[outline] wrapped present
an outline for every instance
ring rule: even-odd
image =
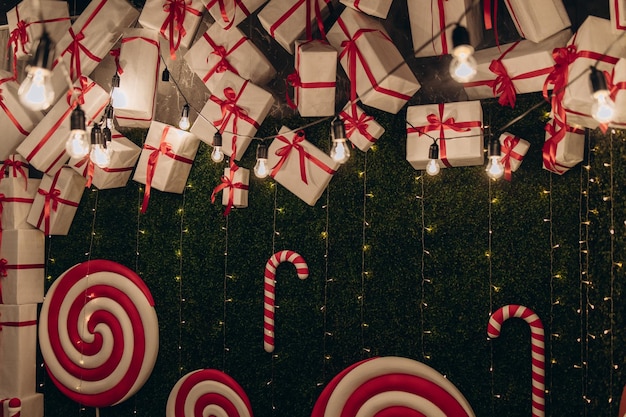
[[[347,139],[359,149],[365,152],[381,137],[385,130],[380,124],[375,121],[373,117],[368,115],[359,107],[356,104],[348,103],[339,114],[339,118],[344,121]]]
[[[542,41],[559,32],[571,26],[570,20],[562,0],[506,0],[505,4],[512,18],[514,24],[519,34],[524,38],[537,43]]]
[[[0,178],[6,178],[11,177],[16,178],[20,177],[24,179],[25,182],[28,177],[28,171],[30,166],[24,157],[18,154],[9,154],[4,161],[0,161],[1,165],[0,168]]]
[[[44,290],[45,244],[45,235],[38,229],[21,229],[19,230],[2,230],[0,249],[0,304],[27,304],[43,302]]]
[[[10,155],[14,153],[16,148],[31,131],[43,118],[44,114],[39,111],[33,111],[23,106],[19,100],[17,93],[19,86],[10,73],[0,69],[0,128],[3,133],[2,139],[0,142],[0,159],[5,159]]]
[[[386,19],[393,0],[341,0],[341,3],[347,6],[359,11],[379,18]]]
[[[471,44],[475,46],[479,45],[483,38],[483,32],[481,14],[478,2],[471,0],[412,0],[407,2],[414,56],[418,57],[439,56],[448,54],[453,50],[452,33],[457,22],[468,30]]]
[[[527,40],[522,40],[514,43],[476,51],[473,55],[477,62],[477,73],[472,81],[463,84],[469,99],[473,100],[485,98],[499,97],[499,104],[514,107],[517,93],[525,93],[542,91],[547,76],[552,72],[555,62],[551,52],[555,49],[565,46],[571,37],[571,30],[565,30],[537,44]]]
[[[611,98],[615,104],[615,114],[609,126],[622,129],[626,129],[626,58],[620,58],[617,63],[611,71],[604,71],[604,75],[607,83],[607,87],[610,93]]]
[[[36,381],[37,360],[36,356],[37,344],[37,303],[16,305],[0,304],[0,359],[0,398],[25,397],[34,394],[37,388]]]
[[[214,23],[189,50],[183,57],[189,66],[203,81],[210,91],[214,92],[217,84],[226,72],[233,72],[257,85],[265,85],[275,76],[276,71],[269,61],[250,39],[245,36],[242,31],[235,27],[226,30]]]
[[[317,40],[295,41],[295,72],[287,76],[287,83],[294,88],[294,101],[287,95],[287,102],[291,108],[297,108],[302,117],[330,116],[335,114],[335,102],[337,53],[336,49],[324,41]]]
[[[169,52],[172,59],[176,59],[177,52],[180,47],[188,48],[193,40],[202,19],[202,12],[204,6],[201,0],[147,0],[144,5],[139,18],[139,23],[145,28],[155,30],[159,32],[161,36],[169,42]]]
[[[248,206],[248,200],[249,178],[250,171],[235,164],[231,164],[231,166],[224,169],[224,173],[222,177],[219,185],[214,188],[211,197],[211,201],[214,202],[217,193],[222,192],[222,205],[226,206],[224,213],[226,217],[230,212],[233,207],[240,208],[244,208]]]
[[[340,61],[350,80],[351,86],[351,100],[355,100],[357,93],[363,104],[396,114],[421,86],[402,56],[389,37],[381,23],[375,19],[350,8],[346,8],[328,33],[326,38],[339,52]]]
[[[199,144],[197,138],[193,133],[187,132],[159,122],[153,121],[148,131],[134,175],[133,180],[140,183],[145,184],[144,198],[141,211],[143,213],[147,210],[151,189],[154,188],[165,192],[182,193],[186,184]]]
[[[583,129],[572,127],[561,122],[557,119],[552,119],[546,126],[545,140],[542,151],[543,155],[543,168],[547,170],[560,175],[584,160],[585,132]]]
[[[26,221],[41,180],[27,177],[9,177],[0,180],[0,230],[21,229],[27,229],[32,227]]]
[[[0,399],[0,417],[19,417],[22,415],[32,417],[43,417],[44,413],[44,395],[39,393],[34,393],[21,398],[15,397],[3,399]]]
[[[105,168],[101,168],[93,163],[88,155],[81,159],[71,158],[68,164],[77,172],[87,179],[86,188],[92,185],[101,190],[106,189],[117,188],[126,186],[132,172],[141,152],[141,148],[118,132],[112,130],[112,139],[107,149],[111,152],[111,160],[109,166]]]
[[[271,0],[258,14],[258,19],[267,32],[286,50],[293,55],[294,51],[294,42],[299,39],[312,39],[312,35],[314,24],[321,30],[323,30],[323,21],[328,14],[328,6],[332,0]]]
[[[206,8],[214,19],[216,23],[225,29],[229,30],[236,26],[248,17],[252,13],[264,4],[268,0],[202,0]]]
[[[157,86],[160,79],[160,66],[158,33],[148,29],[130,29],[125,31],[122,38],[119,56],[119,66],[118,71],[120,78],[120,85],[114,90],[112,103],[115,109],[115,117],[119,126],[125,127],[148,128],[154,116],[156,102]]]
[[[515,172],[521,164],[530,146],[529,142],[505,131],[499,138],[501,146],[501,157],[500,161],[504,167],[504,178],[509,181],[511,180],[512,172]]]
[[[23,0],[6,13],[9,33],[8,47],[12,50],[14,61],[25,56],[31,55],[35,52],[33,47],[42,35],[44,27],[51,40],[56,44],[67,32],[71,25],[68,2],[62,1],[51,1],[47,0],[38,2],[34,0]]]
[[[340,165],[326,154],[307,140],[303,131],[292,132],[288,127],[283,126],[279,132],[279,136],[273,140],[268,150],[268,165],[271,169],[270,175],[279,183],[309,205],[314,206],[336,172]]]
[[[46,236],[53,235],[67,235],[83,193],[85,186],[86,179],[74,171],[71,167],[65,166],[58,171],[54,176],[45,175],[41,182],[34,202],[27,219],[28,223],[38,228],[44,232]]]
[[[139,13],[132,5],[125,0],[92,0],[71,27],[56,45],[56,50],[59,56],[54,64],[52,82],[57,100],[61,99],[61,95],[68,90],[68,85],[66,72],[70,74],[71,80],[75,81],[82,76],[87,76],[95,69],[98,64],[109,52],[122,35],[123,30],[131,26],[137,19]],[[65,65],[65,68],[60,68],[60,65]]]
[[[610,9],[610,13],[611,29],[615,34],[619,34],[626,29],[626,4],[621,0],[609,0]]]
[[[195,121],[190,131],[207,144],[212,144],[212,139],[217,127],[222,135],[222,147],[225,155],[232,156],[235,147],[234,159],[238,160],[243,156],[251,140],[270,110],[274,102],[273,97],[270,93],[233,73],[225,73],[201,111],[200,116]]]
[[[72,94],[57,102],[44,118],[17,148],[17,152],[26,158],[32,166],[50,175],[54,175],[69,158],[65,147],[66,141],[70,133],[70,118],[73,110],[78,104],[85,113],[85,119],[88,126],[94,121],[98,121],[109,101],[109,94],[93,81],[86,77],[82,77],[75,82],[74,90]]]
[[[470,102],[443,103],[430,105],[410,106],[407,110],[407,161],[417,170],[425,169],[429,159],[429,148],[436,138],[439,147],[439,156],[438,165],[445,167],[450,167],[482,165],[484,161],[482,121],[482,108],[479,101],[468,101]]]

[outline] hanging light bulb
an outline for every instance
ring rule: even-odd
[[[66,150],[70,157],[79,159],[82,158],[88,154],[90,150],[90,142],[85,129],[85,114],[79,106],[78,106],[72,111],[70,119],[71,130],[68,138],[66,141]]]
[[[91,147],[90,158],[93,163],[101,168],[107,168],[110,164],[110,154],[107,148],[103,132],[98,124],[94,123],[92,128],[91,135]]]
[[[452,36],[454,48],[452,51],[452,60],[450,64],[450,73],[453,79],[461,83],[469,82],[477,73],[477,63],[474,57],[473,58],[474,49],[470,44],[469,33],[465,27],[457,25],[453,32]]]
[[[347,143],[345,128],[343,121],[339,119],[335,119],[332,123],[332,146],[330,152],[330,157],[335,161],[343,164],[343,163],[347,162],[350,156],[350,149]]]
[[[128,104],[128,100],[126,94],[123,89],[120,88],[120,77],[116,72],[112,78],[111,86],[112,86],[110,97],[111,105],[120,108],[125,108]]]
[[[108,104],[105,108],[104,115],[105,123],[105,127],[112,129],[114,125],[113,121],[114,117],[114,108],[112,104]]]
[[[111,152],[111,148],[110,147],[112,139],[112,132],[110,128],[105,124],[104,129],[103,127],[102,132],[104,139],[105,147],[109,150],[109,154]]]
[[[222,137],[221,132],[217,131],[214,135],[212,144],[213,148],[211,155],[211,159],[215,162],[219,162],[223,161],[224,157],[224,154],[221,148],[222,148]]]
[[[488,163],[486,169],[487,175],[491,178],[495,180],[501,178],[504,174],[504,167],[501,161],[501,147],[500,143],[498,139],[491,139],[489,143],[488,158]]]
[[[51,81],[51,66],[53,62],[54,45],[46,31],[43,31],[34,55],[30,60],[26,68],[27,76],[21,84],[18,90],[18,95],[22,104],[30,109],[39,111],[47,109],[53,104],[55,96]]]
[[[257,148],[256,155],[256,163],[254,167],[254,172],[256,177],[261,178],[266,178],[269,174],[269,168],[267,164],[268,154],[268,148],[264,143],[260,143]]]
[[[179,121],[179,128],[186,131],[190,129],[189,113],[190,107],[188,103],[187,103],[182,107],[181,117]]]
[[[610,95],[603,73],[594,67],[591,67],[590,80],[592,86],[594,102],[591,109],[591,113],[593,118],[600,123],[607,124],[612,121],[615,113],[615,104]]]
[[[426,174],[433,176],[437,175],[440,171],[440,167],[438,162],[439,154],[439,145],[435,142],[430,145],[429,152],[429,161],[426,166]]]

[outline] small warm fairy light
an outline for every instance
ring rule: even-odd
[[[491,252],[489,251],[485,251],[485,257],[490,258],[491,256]]]
[[[364,246],[363,244],[362,250],[365,251],[369,251],[371,249],[371,245],[367,244],[365,244]]]
[[[181,276],[175,276],[175,278],[174,278],[176,282],[180,282],[181,280]]]
[[[321,235],[320,233],[322,239],[324,239],[324,240],[328,238],[328,232],[324,231],[322,233],[321,231]]]

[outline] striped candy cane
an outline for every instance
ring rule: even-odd
[[[264,277],[264,349],[268,352],[273,352],[274,348],[274,323],[275,301],[275,280],[276,270],[279,264],[286,261],[291,262],[295,266],[298,277],[302,280],[307,279],[309,272],[308,267],[302,256],[295,252],[290,250],[282,250],[274,254],[266,263]]]
[[[544,329],[541,320],[533,311],[526,307],[518,305],[505,305],[492,314],[488,324],[488,336],[491,338],[497,338],[500,334],[500,330],[503,322],[512,317],[521,318],[529,324],[531,332],[532,382],[532,417],[544,417],[545,413],[545,354]]]

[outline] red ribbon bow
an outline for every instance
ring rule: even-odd
[[[292,151],[295,150],[298,152],[300,173],[300,176],[303,183],[308,185],[308,182],[306,172],[306,160],[309,160],[330,175],[334,175],[335,171],[314,156],[308,153],[301,143],[306,139],[304,131],[300,130],[293,135],[293,139],[291,141],[281,134],[275,138],[287,144],[275,151],[275,154],[281,158],[272,169],[270,174],[273,178],[278,172],[289,157]]]
[[[19,160],[8,158],[2,163],[2,172],[16,178],[19,176],[23,177],[25,181],[25,190],[27,190],[28,181],[28,175],[24,168],[28,168],[29,164]]]
[[[375,142],[378,138],[373,137],[368,131],[369,122],[374,120],[373,116],[366,115],[363,111],[359,116],[357,111],[356,104],[352,102],[350,113],[343,111],[339,115],[344,121],[346,132],[346,137],[351,138],[354,133],[357,132],[371,142]]]
[[[169,40],[171,59],[176,60],[176,52],[187,33],[184,27],[184,23],[187,13],[190,13],[196,16],[201,16],[201,12],[191,7],[192,0],[165,0],[163,7],[163,11],[168,14],[160,30],[161,35],[165,38]]]
[[[507,135],[503,141],[501,148],[501,152],[502,156],[500,161],[503,165],[505,170],[504,175],[505,180],[511,181],[512,175],[511,162],[511,158],[522,161],[523,157],[524,156],[514,151],[514,149],[520,142],[520,138],[513,136]]]
[[[289,9],[270,26],[269,32],[272,37],[275,37],[275,32],[278,28],[281,25],[286,21],[304,4],[306,8],[305,19],[306,28],[305,26],[306,39],[309,40],[313,39],[312,34],[311,19],[312,21],[311,12],[311,1],[315,2],[313,4],[315,19],[322,39],[326,39],[326,34],[324,28],[324,24],[320,5],[319,3],[321,0],[297,0],[290,9]],[[328,5],[331,5],[330,0],[323,0]]]
[[[558,174],[563,174],[568,169],[562,169],[563,166],[558,163],[556,156],[558,144],[563,140],[568,132],[578,134],[583,134],[584,131],[570,127],[563,122],[557,119],[552,119],[554,120],[545,126],[545,129],[548,134],[548,137],[545,141],[542,149],[543,161],[544,167],[548,170]]]
[[[210,95],[210,100],[219,105],[221,110],[221,118],[212,123],[218,128],[220,133],[223,133],[232,117],[233,148],[237,137],[238,127],[237,127],[239,119],[245,120],[245,121],[258,129],[259,125],[257,121],[248,116],[247,110],[242,108],[237,105],[237,102],[243,93],[248,83],[247,79],[242,85],[242,86],[238,93],[231,87],[227,87],[223,90],[224,100],[214,95]]]
[[[44,231],[46,236],[50,234],[50,219],[51,211],[57,211],[60,197],[60,190],[52,187],[50,191],[38,189],[38,193],[44,196],[44,206],[43,215],[45,223]]]
[[[81,30],[78,34],[74,34],[73,30],[70,26],[69,32],[73,40],[65,50],[71,54],[70,63],[70,76],[72,80],[81,77],[82,73],[80,59],[80,55],[81,51],[84,52],[87,57],[96,62],[100,63],[101,58],[95,55],[86,47],[81,43],[85,38],[84,34]]]
[[[565,47],[554,49],[552,55],[555,64],[551,73],[547,77],[544,83],[543,90],[543,95],[546,100],[549,100],[548,91],[552,85],[553,91],[551,101],[552,109],[558,119],[565,122],[565,112],[562,103],[569,76],[569,65],[577,59],[578,55],[576,46],[572,44]]]
[[[216,73],[222,73],[226,71],[230,71],[236,74],[240,73],[231,65],[227,58],[231,53],[246,42],[247,38],[242,37],[228,50],[222,45],[218,45],[206,32],[203,37],[211,47],[214,50],[210,53],[219,57],[219,61],[213,66],[203,78],[205,83]],[[207,64],[211,57],[207,57]]]
[[[245,16],[249,16],[251,13],[243,3],[242,0],[231,0],[234,9],[232,18],[229,17],[224,0],[211,0],[206,6],[207,10],[214,6],[217,3],[219,7],[221,16],[223,21],[226,25],[223,29],[228,30],[234,24],[238,6]]]
[[[228,216],[234,204],[234,194],[236,189],[244,190],[248,190],[249,186],[240,182],[234,182],[235,173],[240,168],[235,164],[231,162],[230,167],[229,176],[221,175],[221,183],[217,186],[214,189],[211,196],[211,202],[214,203],[215,199],[217,193],[228,188],[229,193],[227,206],[224,212],[224,216]],[[235,159],[232,157],[231,161]]]

